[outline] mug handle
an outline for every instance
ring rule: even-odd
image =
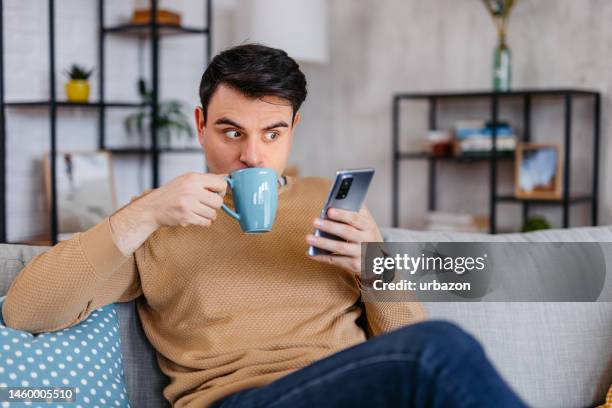
[[[221,207],[227,214],[239,221],[240,221],[240,215],[233,210],[228,207],[224,204],[222,204]],[[234,181],[229,177],[225,176],[225,180],[233,190],[234,185]]]

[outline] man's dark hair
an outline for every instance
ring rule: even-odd
[[[305,75],[300,71],[298,64],[284,51],[258,44],[244,44],[227,49],[214,57],[202,76],[199,90],[201,103],[206,121],[208,108],[211,98],[219,84],[225,84],[249,97],[258,98],[265,96],[276,96],[289,101],[292,106],[294,117],[307,95]]]

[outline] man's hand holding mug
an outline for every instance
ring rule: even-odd
[[[158,228],[166,226],[181,226],[198,225],[206,227],[210,226],[217,216],[217,212],[222,206],[227,187],[227,182],[224,175],[190,172],[178,177],[129,204],[110,216],[110,223],[113,240],[117,247],[125,256],[129,256]]]

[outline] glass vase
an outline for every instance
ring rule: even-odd
[[[493,75],[493,89],[500,92],[509,91],[511,87],[511,53],[509,48],[503,38],[501,38],[494,52]]]

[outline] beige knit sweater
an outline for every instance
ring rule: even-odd
[[[22,270],[9,289],[2,312],[8,326],[32,332],[53,331],[73,325],[85,319],[93,310],[114,302],[125,302],[134,299],[147,337],[156,350],[160,368],[172,380],[162,393],[176,407],[204,407],[221,398],[245,388],[265,385],[315,361],[366,340],[366,334],[355,322],[363,311],[360,306],[359,278],[340,268],[308,259],[305,235],[312,232],[312,220],[318,216],[331,182],[322,178],[289,178],[286,185],[280,187],[276,221],[271,232],[259,235],[249,235],[242,232],[237,222],[221,212],[211,227],[164,227],[157,230],[129,257],[124,256],[113,242],[108,217],[90,229],[56,245],[48,251],[37,256]],[[366,302],[365,306],[369,335],[374,335],[426,318],[420,303]],[[224,201],[231,204],[231,190]]]

